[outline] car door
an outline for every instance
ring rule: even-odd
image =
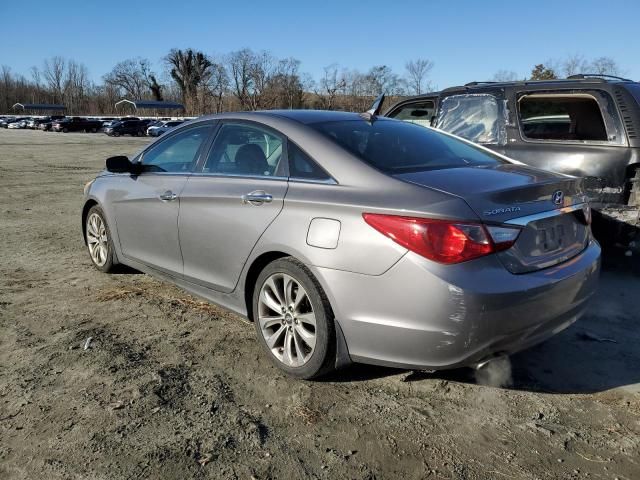
[[[181,192],[199,157],[201,150],[212,130],[212,125],[208,123],[201,123],[182,129],[146,149],[138,160],[144,170],[138,175],[123,175],[115,188],[121,190],[114,203],[116,226],[121,250],[124,256],[170,274],[178,276],[182,275],[183,265],[179,242],[177,226]]]
[[[208,153],[203,159],[197,172],[189,178],[181,195],[181,206],[179,218],[179,231],[184,263],[184,276],[186,280],[218,291],[229,292],[234,289],[246,260],[261,235],[281,211],[288,183],[286,173],[286,141],[280,133],[256,123],[234,121],[222,123]]]
[[[628,145],[622,120],[611,95],[603,90],[574,88],[570,90],[524,90],[515,92],[513,100],[513,127],[510,127],[506,155],[530,165],[547,170],[583,177],[592,177],[597,187],[603,190],[591,200],[616,203],[623,201],[623,188],[630,159]]]

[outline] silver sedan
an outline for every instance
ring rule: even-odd
[[[542,341],[572,324],[584,311],[597,286],[601,251],[590,230],[591,216],[580,179],[530,168],[443,132],[371,115],[335,112],[293,110],[226,114],[199,118],[174,129],[133,157],[108,158],[106,170],[86,186],[82,218],[83,235],[93,264],[105,273],[120,263],[162,278],[252,320],[268,357],[285,372],[300,378],[314,378],[351,361],[408,368],[439,369],[479,365],[497,356],[508,355]]]

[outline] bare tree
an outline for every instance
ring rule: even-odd
[[[195,113],[201,110],[202,103],[198,97],[198,94],[202,86],[208,82],[211,74],[211,68],[213,64],[210,58],[204,53],[191,49],[183,50],[173,48],[165,58],[166,62],[170,68],[170,75],[179,87],[181,91],[186,110],[191,113]]]
[[[229,74],[234,92],[240,103],[242,109],[249,109],[251,104],[250,95],[253,89],[253,74],[254,54],[248,47],[240,50],[230,53],[227,60]]]
[[[601,75],[608,75],[619,76],[624,75],[620,67],[617,63],[613,58],[604,56],[605,57],[599,57],[595,59],[591,62],[590,72],[588,73],[593,73]]]
[[[274,74],[270,81],[271,88],[276,98],[276,106],[280,108],[299,108],[303,105],[305,94],[305,86],[299,70],[301,61],[291,57],[279,61]]]
[[[0,91],[2,94],[2,104],[0,104],[1,112],[8,112],[10,107],[16,102],[11,103],[12,101],[11,94],[13,87],[14,82],[10,67],[6,65],[2,65],[0,69]]]
[[[416,95],[419,95],[426,91],[430,90],[432,88],[427,79],[434,65],[433,62],[427,59],[417,59],[409,61],[405,65],[407,82],[412,93]]]
[[[498,70],[492,78],[492,81],[499,82],[509,82],[518,80],[519,78],[517,73],[513,71],[505,70]]]
[[[581,73],[588,73],[590,67],[588,62],[583,55],[579,54],[574,54],[565,58],[561,63],[561,70],[563,74],[567,77]]]
[[[147,93],[151,91],[151,77],[153,77],[148,60],[141,58],[128,59],[118,63],[114,67],[110,72],[103,77],[105,83],[112,85],[122,90],[123,95],[128,96],[134,99],[142,99],[146,97]]]
[[[338,69],[338,65],[334,63],[323,68],[323,75],[320,80],[319,87],[314,93],[319,96],[321,108],[330,110],[330,109],[334,108],[336,97],[340,91],[346,87],[346,80],[343,75],[339,76]]]
[[[50,59],[44,61],[43,68],[43,75],[53,96],[54,103],[63,102],[63,92],[66,63],[65,59],[59,56],[55,56]]]
[[[154,100],[159,101],[163,101],[163,96],[162,92],[163,88],[163,85],[159,84],[156,78],[155,74],[151,73],[148,76],[148,86],[151,91]]]
[[[250,101],[250,109],[255,110],[263,108],[269,108],[274,106],[275,100],[273,92],[268,91],[272,77],[275,74],[276,62],[273,56],[269,52],[263,51],[253,55],[253,60],[250,71],[252,80],[253,88],[249,95]]]
[[[211,73],[207,87],[209,95],[213,98],[214,104],[214,111],[217,113],[224,111],[224,98],[229,89],[230,84],[228,75],[224,65],[220,63],[213,63],[211,69]]]
[[[86,98],[90,88],[89,76],[87,67],[83,64],[70,59],[67,63],[66,73],[64,80],[64,100],[66,105],[70,112],[75,113],[86,111]]]

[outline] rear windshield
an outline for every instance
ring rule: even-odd
[[[488,166],[506,162],[500,158],[471,145],[437,131],[400,121],[386,120],[379,120],[372,123],[356,120],[318,123],[309,125],[323,134],[348,151],[374,167],[389,174],[470,166]]]

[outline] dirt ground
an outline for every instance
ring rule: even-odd
[[[109,276],[94,270],[81,240],[80,215],[83,185],[101,169],[107,156],[132,153],[150,140],[131,138],[110,138],[100,134],[69,134],[0,130],[0,479],[83,479],[194,478],[267,479],[328,478],[351,479],[554,479],[559,478],[640,479],[640,276],[632,274],[629,262],[607,260],[599,292],[584,319],[546,343],[516,356],[486,377],[464,370],[432,374],[355,366],[319,383],[291,380],[275,369],[260,351],[251,325],[170,285],[133,271]],[[511,386],[491,385],[501,373]]]

